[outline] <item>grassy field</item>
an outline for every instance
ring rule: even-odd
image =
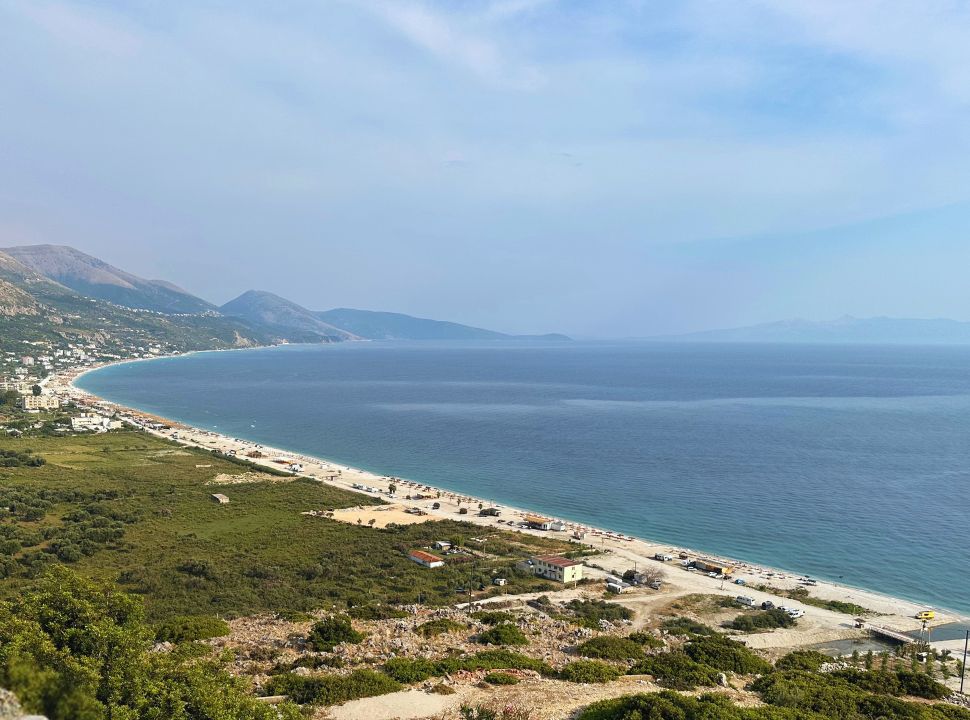
[[[516,562],[532,554],[564,548],[561,543],[449,521],[380,530],[301,515],[301,511],[355,506],[378,501],[303,479],[218,486],[206,484],[219,474],[239,475],[247,470],[211,454],[187,449],[138,432],[42,438],[0,439],[0,449],[31,452],[47,460],[42,467],[0,468],[0,545],[3,549],[0,596],[10,597],[35,580],[52,562],[63,562],[85,574],[119,582],[124,589],[144,595],[150,618],[157,621],[175,615],[210,614],[233,616],[265,611],[305,611],[325,606],[373,603],[452,602],[468,597],[455,592],[460,588],[477,588],[497,573],[509,579],[508,592],[552,587],[547,582],[513,569]],[[408,550],[442,539],[481,537],[488,534],[488,558],[449,561],[446,567],[429,571],[406,559]],[[230,497],[229,505],[219,505],[209,497],[217,491]]]

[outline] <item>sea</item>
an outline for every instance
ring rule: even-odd
[[[82,376],[77,385],[107,399],[199,427],[262,443],[642,537],[844,583],[970,614],[970,347],[726,344],[631,342],[522,342],[446,343],[364,342],[202,353],[112,366]]]

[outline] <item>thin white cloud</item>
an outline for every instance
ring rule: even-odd
[[[87,7],[79,7],[60,2],[41,2],[18,3],[13,6],[24,17],[33,22],[62,44],[86,50],[100,52],[121,57],[134,55],[142,45],[141,37],[133,29],[122,24],[115,18],[108,18]]]
[[[515,87],[533,87],[540,81],[541,75],[535,66],[513,59],[497,38],[489,36],[480,23],[469,22],[470,16],[452,15],[436,10],[425,4],[408,0],[372,0],[366,6],[390,28],[398,33],[412,44],[440,60],[471,72],[480,79],[494,84]],[[523,12],[526,6],[519,2],[517,9],[511,6],[497,11],[508,17],[515,12]]]

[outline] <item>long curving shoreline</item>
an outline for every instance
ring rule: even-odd
[[[303,475],[355,492],[362,492],[359,485],[375,488],[377,492],[362,493],[388,499],[387,487],[392,481],[403,489],[420,487],[425,494],[442,496],[421,500],[393,499],[395,505],[422,510],[432,518],[459,519],[492,528],[568,537],[573,531],[586,532],[584,543],[607,552],[605,566],[618,571],[654,562],[653,555],[658,552],[676,555],[686,549],[659,542],[632,537],[566,520],[564,534],[522,529],[471,513],[458,516],[459,506],[497,505],[492,501],[401,479],[395,479],[290,450],[259,445],[265,457],[254,461],[274,468],[273,457],[285,456],[304,465]],[[141,358],[108,363],[54,376],[47,382],[51,388],[86,406],[113,409],[142,427],[147,419],[163,422],[179,430],[178,443],[227,453],[233,450],[242,455],[256,447],[257,443],[186,425],[107,401],[76,386],[75,381],[84,375],[107,366],[159,358]],[[824,580],[816,580],[811,589],[812,595],[820,599],[856,603],[881,614],[879,623],[903,630],[916,630],[920,623],[913,616],[925,606],[915,602]],[[811,632],[805,634],[804,642],[857,636],[850,616],[786,599],[785,604],[804,609]],[[796,573],[719,557],[738,568],[736,575],[750,583],[742,592],[760,601],[774,596],[753,590],[750,586],[764,584],[782,588],[797,587],[801,578]],[[733,595],[738,589],[697,573],[687,573],[668,564],[668,584],[674,592],[716,592]],[[535,513],[502,503],[503,520]],[[968,621],[955,612],[941,611],[934,624]],[[172,439],[170,431],[147,430],[158,436]],[[440,508],[432,509],[432,499],[440,504]],[[950,647],[947,643],[940,643],[939,648]],[[770,635],[757,641],[770,641]],[[688,551],[692,558],[698,554]]]

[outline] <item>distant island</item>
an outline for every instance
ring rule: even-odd
[[[970,322],[962,322],[948,319],[916,319],[883,317],[861,318],[845,316],[829,321],[814,321],[799,319],[788,320],[735,328],[710,330],[676,335],[657,336],[648,339],[658,341],[697,342],[783,343],[877,344],[942,345],[970,344]]]

